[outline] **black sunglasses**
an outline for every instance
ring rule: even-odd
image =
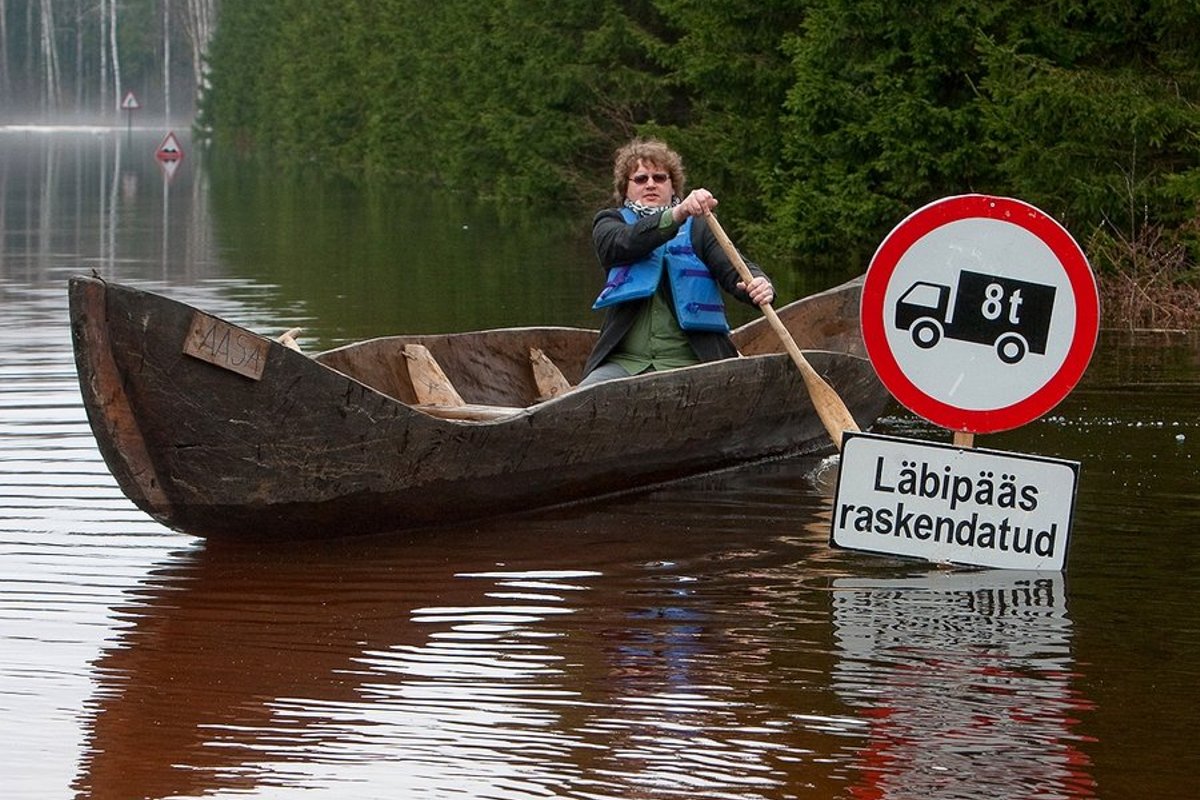
[[[638,185],[642,185],[651,179],[657,184],[662,183],[666,183],[670,178],[669,174],[661,172],[654,173],[643,173],[631,176],[629,180]]]

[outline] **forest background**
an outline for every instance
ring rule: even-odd
[[[421,180],[506,205],[516,203],[571,221],[610,201],[612,150],[635,135],[661,136],[684,155],[693,185],[704,185],[722,199],[722,218],[759,262],[828,260],[861,271],[886,233],[913,210],[939,197],[974,192],[1018,197],[1056,216],[1081,243],[1100,278],[1107,324],[1157,328],[1200,327],[1200,36],[1200,5],[1193,0],[943,0],[914,4],[853,0],[264,0],[219,3],[215,0],[0,0],[4,28],[0,93],[23,56],[32,78],[45,72],[46,45],[35,46],[33,7],[113,17],[137,68],[152,74],[154,59],[185,60],[192,69],[198,129],[216,148],[303,169],[320,168],[375,186]],[[183,34],[186,46],[171,56],[171,13],[183,23],[197,6],[220,16],[210,30]],[[86,36],[76,36],[80,87],[97,85]]]

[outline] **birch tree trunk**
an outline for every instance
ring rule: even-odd
[[[46,112],[57,112],[61,104],[61,87],[52,0],[40,0],[40,22],[41,34],[40,38],[42,61],[42,109]]]
[[[102,116],[107,116],[112,107],[108,100],[109,78],[108,49],[106,45],[108,34],[108,18],[107,5],[114,0],[101,0],[100,13],[100,44],[98,48],[100,60],[99,76],[100,80],[99,89],[99,108]]]
[[[9,54],[7,16],[8,12],[7,5],[7,0],[0,0],[0,98],[6,106],[12,102],[11,91],[11,84],[9,68]]]
[[[122,99],[117,28],[117,0],[109,0],[109,31],[111,47],[111,57],[115,103],[111,109],[114,114],[119,114]]]
[[[35,57],[37,50],[34,38],[35,23],[34,18],[34,10],[35,6],[32,0],[27,0],[25,7],[25,31],[26,41],[24,49],[24,61],[20,91],[32,94],[36,83],[34,79],[35,71]]]
[[[163,0],[163,73],[164,95],[164,118],[169,126],[171,117],[171,16],[170,12],[172,0]]]
[[[75,26],[75,69],[73,111],[79,113],[83,111],[85,94],[84,73],[84,48],[85,32],[83,0],[75,0]],[[4,0],[0,0],[1,5]]]
[[[184,25],[190,48],[194,83],[196,95],[195,100],[198,107],[207,90],[208,78],[207,51],[215,29],[218,7],[218,0],[187,0],[186,4]]]

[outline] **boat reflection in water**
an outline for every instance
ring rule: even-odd
[[[339,771],[356,781],[383,779],[398,793],[449,786],[469,797],[501,796],[496,788],[536,765],[542,779],[553,779],[553,756],[573,748],[556,719],[569,694],[558,686],[561,669],[551,644],[560,634],[552,624],[555,616],[572,613],[563,596],[586,588],[587,571],[523,573],[489,570],[448,571],[444,544],[403,542],[394,546],[376,541],[259,552],[246,547],[208,545],[182,553],[152,577],[141,601],[119,613],[131,623],[94,667],[98,682],[86,754],[74,789],[83,797],[175,797],[279,787],[336,786]]]
[[[118,613],[129,624],[94,666],[98,687],[89,709],[88,740],[75,787],[80,797],[190,797],[222,792],[298,793],[348,783],[347,796],[459,796],[485,798],[554,794],[571,785],[598,797],[635,796],[628,784],[653,779],[657,761],[672,780],[681,772],[672,749],[704,750],[678,732],[724,715],[729,702],[706,697],[723,665],[694,634],[708,612],[657,554],[662,547],[683,555],[712,545],[708,538],[673,543],[635,510],[618,523],[601,510],[564,521],[550,515],[516,525],[391,537],[308,543],[262,549],[213,541],[180,553],[153,574],[139,600]],[[743,780],[718,760],[709,770],[713,784]],[[676,738],[654,737],[654,726],[673,727]],[[607,565],[595,570],[573,566],[584,560]],[[605,553],[602,543],[617,537],[621,545]],[[510,553],[511,563],[497,562],[499,552]]]
[[[911,573],[912,565],[853,556],[828,548],[828,499],[796,491],[794,463],[706,478],[643,499],[447,531],[258,547],[212,540],[175,554],[117,616],[126,625],[93,667],[97,688],[87,710],[85,751],[74,787],[80,798],[197,797],[223,792],[279,797],[345,789],[345,797],[454,796],[503,800],[519,797],[921,797],[994,798],[1015,784],[1045,798],[1091,797],[1086,759],[1074,748],[1073,714],[1085,706],[1072,689],[1071,634],[1060,576],[989,572]],[[868,574],[888,577],[845,577],[847,563]],[[693,513],[701,495],[708,497],[703,518]]]
[[[1070,623],[1061,573],[988,570],[976,572],[935,573],[907,579],[839,579],[834,582],[834,620],[839,658],[832,677],[837,692],[860,718],[867,731],[867,744],[859,754],[860,778],[853,796],[877,798],[921,798],[1000,797],[1083,798],[1096,796],[1087,758],[1074,744],[1084,739],[1073,731],[1079,712],[1091,707],[1074,689]]]

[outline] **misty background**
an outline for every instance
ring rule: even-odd
[[[204,57],[216,26],[218,0],[0,0],[0,124],[71,121],[93,123],[160,120],[192,121],[207,83]]]

